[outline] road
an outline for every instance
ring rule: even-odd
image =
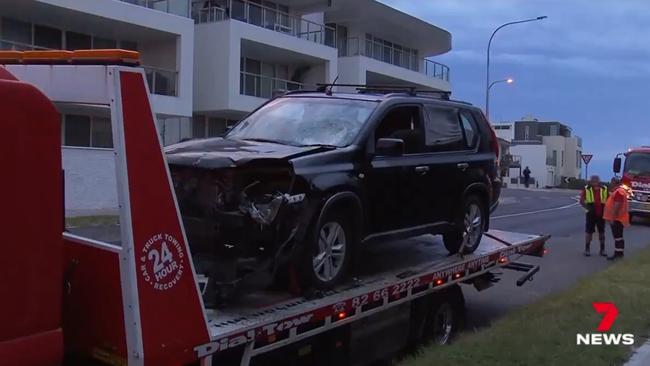
[[[483,294],[466,287],[465,294],[468,314],[467,325],[468,329],[484,327],[515,308],[535,301],[551,293],[567,289],[580,278],[604,269],[611,263],[596,254],[599,246],[596,234],[592,245],[592,257],[584,257],[584,211],[576,202],[576,193],[572,192],[547,190],[527,190],[505,189],[502,194],[501,205],[492,215],[491,227],[495,229],[529,233],[548,234],[553,235],[547,246],[549,253],[543,258],[524,258],[528,263],[541,263],[541,270],[532,281],[518,288],[515,283],[520,274],[509,271],[504,272],[501,282]],[[632,226],[626,230],[626,256],[633,256],[635,252],[650,245],[650,221],[645,221]],[[613,250],[613,241],[608,227],[606,248],[610,254]]]

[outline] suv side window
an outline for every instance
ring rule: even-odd
[[[463,131],[460,126],[458,109],[435,105],[425,105],[425,111],[426,115],[425,142],[428,151],[435,152],[442,152],[466,150]]]
[[[466,147],[469,149],[474,149],[476,145],[478,136],[476,128],[476,124],[473,117],[470,112],[466,110],[462,110],[460,114],[460,118],[463,131],[465,138]]]
[[[389,138],[400,139],[404,141],[405,151],[406,154],[414,154],[426,152],[425,144],[424,129],[421,116],[421,110],[419,106],[410,105],[408,106],[398,106],[389,111],[379,124],[375,131],[375,141],[381,138]]]

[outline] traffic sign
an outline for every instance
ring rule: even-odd
[[[591,160],[592,160],[593,156],[593,154],[581,154],[582,159],[584,162],[584,163],[588,165]]]

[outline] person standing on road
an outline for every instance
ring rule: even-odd
[[[524,179],[524,183],[526,188],[529,188],[531,171],[530,170],[528,166],[527,165],[523,172]]]
[[[600,250],[599,254],[606,257],[605,246],[605,220],[603,217],[605,206],[609,195],[608,188],[601,184],[599,176],[594,175],[590,177],[589,184],[585,186],[581,193],[580,202],[586,211],[585,242],[585,247],[584,256],[590,256],[590,247],[594,232],[597,228],[600,242]]]
[[[622,258],[624,254],[624,245],[625,247],[623,232],[625,227],[630,225],[628,199],[630,196],[630,192],[628,187],[622,184],[620,178],[614,177],[611,181],[611,189],[612,191],[606,203],[603,217],[610,223],[615,245],[615,253],[607,259],[610,260],[616,260]]]

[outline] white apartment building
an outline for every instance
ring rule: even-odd
[[[195,34],[195,52],[193,137],[220,136],[229,126],[273,96],[276,91],[305,89],[314,89],[318,83],[330,83],[336,80],[338,84],[416,85],[424,89],[450,90],[448,67],[424,58],[446,53],[451,47],[451,35],[446,31],[373,0],[279,0],[275,1],[249,0],[193,0],[192,15],[196,23]]]
[[[194,22],[188,18],[190,8],[187,1],[170,1],[63,0],[0,0],[0,49],[30,50],[57,49],[123,48],[140,51],[141,62],[146,71],[153,102],[153,107],[158,117],[160,129],[166,140],[177,141],[181,136],[189,134],[189,125],[180,123],[183,119],[188,120],[192,114],[192,82],[193,66]],[[66,106],[58,106],[62,113],[62,131],[63,161],[66,183],[66,208],[82,213],[99,209],[113,209],[117,207],[110,122],[105,110]]]
[[[162,143],[168,145],[189,138],[220,136],[233,124],[277,93],[289,90],[314,89],[318,83],[367,84],[415,85],[422,89],[450,90],[449,67],[428,59],[451,50],[451,36],[447,31],[373,0],[0,0],[0,49],[59,49],[120,48],[140,51],[142,65],[146,71]],[[81,213],[116,208],[117,202],[114,187],[114,170],[110,124],[105,110],[60,106],[62,113],[62,139],[66,186],[66,209]]]
[[[513,123],[501,123],[493,125],[498,136],[511,142],[510,153],[514,160],[518,162],[510,171],[510,183],[514,185],[523,170],[527,165],[531,171],[531,175],[540,187],[549,186],[559,186],[565,178],[577,178],[581,177],[582,161],[581,157],[582,149],[582,143],[581,138],[573,134],[570,128],[565,124],[554,121],[546,122],[530,117],[526,117]]]

